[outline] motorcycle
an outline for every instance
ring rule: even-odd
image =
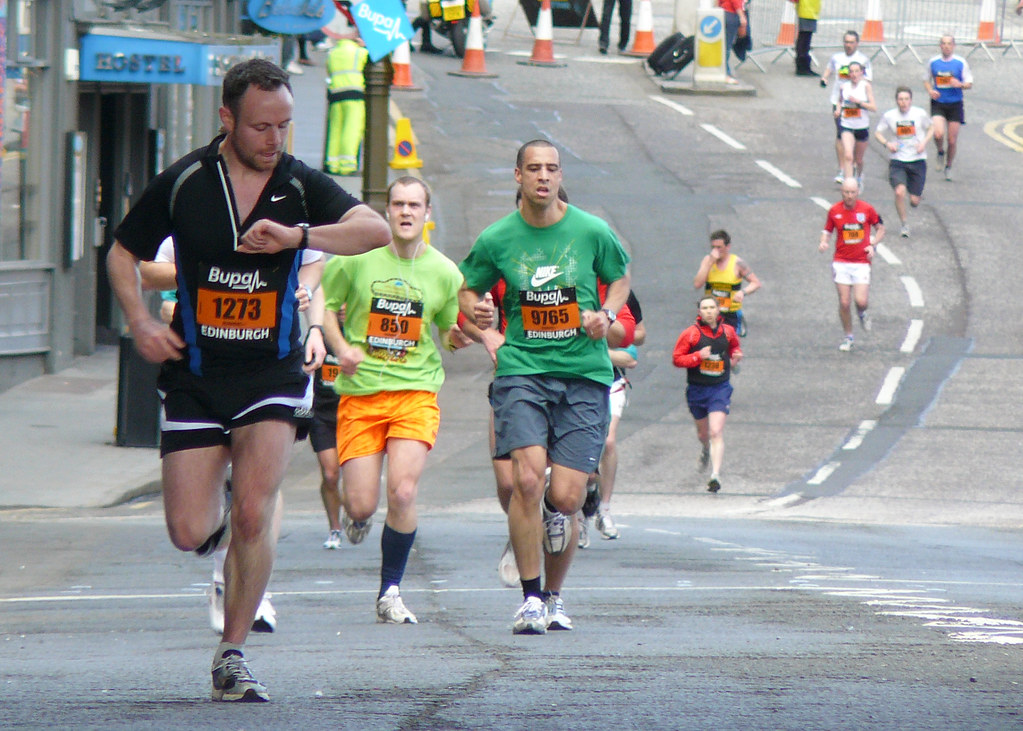
[[[469,22],[476,0],[429,0],[426,4],[426,10],[429,14],[429,23],[433,31],[449,39],[455,54],[459,59],[464,57],[467,39]],[[484,36],[493,24],[495,19],[492,14],[489,0],[479,0]]]

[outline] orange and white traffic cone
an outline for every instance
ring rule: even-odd
[[[983,0],[980,10],[977,41],[983,43],[1000,43],[1000,37],[996,27],[996,5],[995,0]]]
[[[421,90],[421,87],[414,85],[411,74],[411,57],[409,43],[406,41],[399,46],[393,51],[391,60],[393,69],[393,76],[391,86],[391,90]]]
[[[867,0],[867,6],[864,25],[861,37],[861,42],[872,43],[884,43],[884,37],[883,24],[880,0]]]
[[[632,48],[624,52],[624,55],[642,57],[649,56],[656,48],[653,31],[653,20],[652,3],[648,0],[640,0],[637,27]]]
[[[786,0],[783,4],[783,11],[779,30],[775,42],[775,46],[794,46],[796,38],[796,23],[795,4]]]
[[[555,60],[553,52],[553,15],[550,4],[550,0],[542,0],[541,7],[538,14],[535,31],[535,39],[531,58],[517,62],[523,65],[528,65],[552,67],[561,67],[567,65]]]
[[[496,77],[498,74],[487,72],[485,64],[485,55],[483,42],[482,19],[478,0],[473,5],[467,33],[466,44],[461,70],[447,72],[451,75],[467,77],[490,78]]]

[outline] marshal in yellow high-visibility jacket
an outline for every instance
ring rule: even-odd
[[[329,52],[326,62],[328,107],[324,171],[337,175],[352,175],[358,171],[358,156],[365,129],[365,84],[363,71],[368,59],[368,52],[356,39],[342,38]]]

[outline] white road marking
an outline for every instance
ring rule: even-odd
[[[876,403],[880,405],[887,405],[892,403],[896,391],[905,373],[905,367],[896,366],[891,368],[886,376],[876,399]]]
[[[806,481],[808,485],[817,485],[821,484],[840,466],[841,462],[829,462],[829,463],[821,467],[810,480]]]
[[[650,99],[666,106],[676,111],[685,116],[693,116],[693,111],[682,105],[661,96],[651,94]]]
[[[701,123],[701,127],[706,131],[719,139],[726,144],[738,150],[746,150],[745,146],[717,128],[712,125],[705,123]]]
[[[802,188],[801,184],[767,161],[763,160],[756,160],[756,164],[786,185],[792,188]]]
[[[826,200],[820,197],[812,196],[810,200],[828,212],[833,205]]]
[[[861,445],[865,437],[878,423],[874,420],[863,420],[860,424],[857,430],[843,446],[843,450],[855,450]]]
[[[924,301],[921,289],[914,278],[910,276],[899,276],[901,280],[909,298],[910,306],[920,308],[924,307]]]
[[[875,246],[875,251],[884,259],[886,263],[892,266],[899,266],[902,262],[885,244],[880,243]]]
[[[912,353],[915,349],[918,342],[922,334],[923,324],[923,320],[913,319],[910,322],[905,339],[900,347],[900,351],[904,353]]]

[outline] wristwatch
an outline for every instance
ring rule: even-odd
[[[609,321],[609,325],[614,323],[617,319],[615,313],[609,309],[605,308],[599,310],[607,315]]]
[[[307,223],[298,223],[297,226],[301,231],[301,239],[297,250],[304,250],[308,248],[309,242],[309,233],[310,225]]]

